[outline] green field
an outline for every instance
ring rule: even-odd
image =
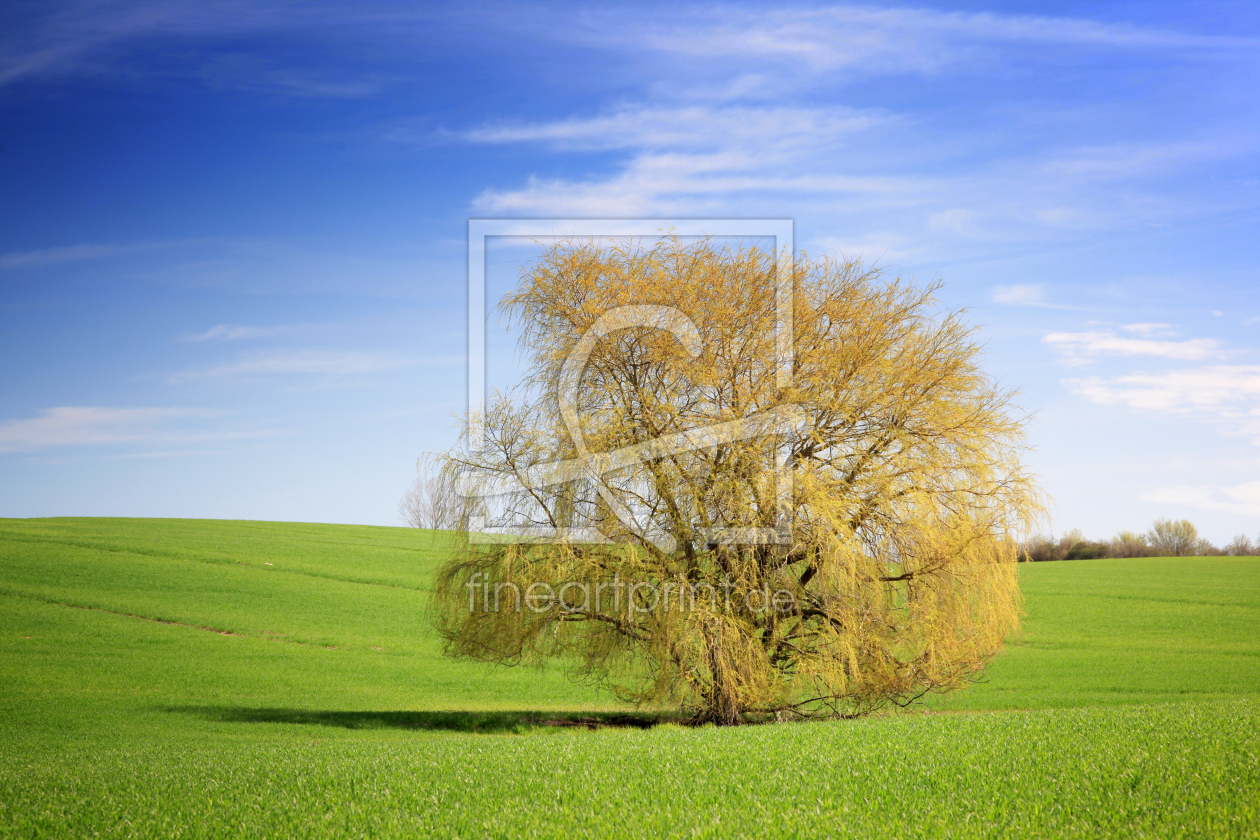
[[[442,659],[425,619],[426,588],[443,545],[436,535],[405,529],[271,523],[158,520],[50,519],[0,522],[0,836],[625,836],[1260,836],[1260,558],[1098,560],[1022,566],[1025,628],[976,687],[930,702],[928,712],[846,722],[693,730],[672,726],[588,730],[546,723],[625,713],[612,699],[553,670],[499,669]]]

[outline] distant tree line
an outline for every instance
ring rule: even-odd
[[[1022,557],[1035,562],[1082,559],[1169,556],[1260,556],[1260,535],[1254,543],[1245,533],[1235,536],[1232,541],[1223,547],[1218,547],[1206,538],[1200,537],[1194,525],[1188,520],[1157,519],[1146,533],[1121,531],[1109,540],[1093,541],[1086,539],[1081,530],[1075,528],[1057,539],[1052,535],[1036,535],[1026,540],[1022,547]]]

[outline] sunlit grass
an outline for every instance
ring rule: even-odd
[[[984,683],[932,705],[945,710],[1026,709],[1020,712],[899,716],[841,723],[690,730],[675,726],[590,732],[554,724],[627,714],[613,699],[551,670],[496,669],[444,659],[425,619],[427,587],[441,548],[440,537],[415,530],[273,523],[67,519],[0,522],[0,835],[270,836],[326,834],[502,836],[584,834],[593,836],[1046,835],[1255,835],[1260,726],[1260,559],[1244,558],[1104,560],[1022,566],[1025,632],[992,666]]]

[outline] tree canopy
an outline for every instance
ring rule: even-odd
[[[794,257],[707,241],[666,240],[651,247],[566,242],[552,246],[525,271],[500,308],[519,328],[531,375],[514,393],[496,395],[467,428],[478,447],[445,455],[445,480],[467,492],[498,493],[481,508],[485,518],[464,518],[465,546],[444,564],[435,591],[436,617],[448,653],[507,663],[556,660],[637,703],[681,705],[695,721],[734,723],[756,714],[784,717],[849,716],[961,686],[978,673],[1017,626],[1020,609],[1016,538],[1040,512],[1038,489],[1022,462],[1024,421],[1008,393],[983,371],[976,334],[959,313],[940,312],[933,286],[917,287],[855,261]],[[790,307],[790,333],[775,329],[784,304]]]

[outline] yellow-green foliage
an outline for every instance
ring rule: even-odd
[[[453,451],[446,462],[447,480],[501,486],[504,478],[526,476],[545,462],[584,456],[566,427],[558,393],[573,351],[602,315],[625,306],[669,307],[691,319],[702,351],[667,330],[636,326],[611,332],[596,343],[581,374],[576,410],[588,452],[603,453],[705,427],[792,411],[804,412],[802,427],[640,460],[597,479],[517,490],[489,512],[505,525],[600,530],[611,543],[517,541],[507,544],[470,543],[444,566],[436,592],[440,628],[450,653],[509,663],[559,656],[636,702],[679,702],[699,719],[732,723],[749,713],[801,716],[857,714],[963,684],[981,669],[1016,627],[1019,612],[1015,536],[1038,511],[1038,492],[1020,462],[1022,419],[1012,417],[1010,399],[979,366],[974,331],[955,314],[938,314],[932,294],[852,262],[797,259],[794,275],[791,387],[776,379],[776,256],[765,251],[669,241],[650,249],[561,244],[548,250],[501,306],[520,326],[533,374],[519,394],[497,397],[483,418],[486,448],[469,456]],[[739,544],[710,536],[714,528],[779,528],[790,522],[791,543]],[[776,496],[778,462],[794,487],[790,498]]]

